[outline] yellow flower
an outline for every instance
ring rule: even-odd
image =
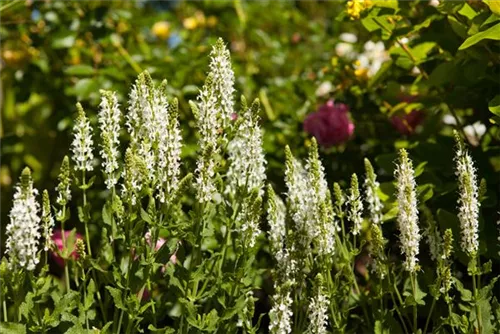
[[[169,22],[165,21],[159,21],[154,24],[152,28],[152,32],[154,35],[160,39],[164,40],[168,38],[170,34],[170,26]]]
[[[185,29],[192,30],[196,29],[198,25],[198,21],[193,17],[188,17],[183,20],[183,25]]]
[[[351,0],[347,2],[347,13],[350,17],[352,20],[359,19],[360,17],[361,12],[366,9],[371,7],[373,4],[371,0]]]
[[[211,28],[216,26],[218,22],[217,17],[215,16],[209,16],[206,21],[207,26]]]

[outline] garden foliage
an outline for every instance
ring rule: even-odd
[[[132,16],[150,9],[128,4],[28,3],[42,18],[32,18],[32,40],[25,30],[2,26],[1,34],[20,34],[19,41],[9,40],[1,55],[7,67],[2,125],[2,237],[2,257],[0,265],[1,330],[7,332],[196,333],[200,332],[343,333],[493,333],[500,330],[500,305],[498,301],[498,212],[500,47],[497,43],[500,15],[496,1],[450,2],[411,2],[355,0],[332,4],[300,3],[294,8],[280,2],[277,13],[264,12],[262,3],[177,4],[161,15],[146,36],[134,33]],[[287,29],[303,28],[311,34],[276,37],[264,29],[293,18]],[[239,27],[227,43],[209,36],[233,25]],[[322,8],[337,9],[338,16],[321,30]],[[52,155],[36,150],[38,135],[54,145]],[[94,19],[78,14],[68,32],[64,26],[73,14],[57,16],[67,10],[92,14]],[[58,137],[42,133],[53,117],[58,123]],[[0,7],[1,14],[14,10],[20,1]],[[87,52],[79,42],[96,48]],[[39,109],[38,119],[28,118]],[[316,103],[317,112],[306,113]]]

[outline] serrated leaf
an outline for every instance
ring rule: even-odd
[[[116,308],[123,310],[127,310],[123,302],[122,295],[122,291],[116,288],[110,286],[106,286],[106,288],[109,292],[113,299]]]

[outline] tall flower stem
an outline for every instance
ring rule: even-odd
[[[410,275],[411,282],[413,295],[414,300],[413,311],[413,329],[414,333],[417,333],[417,328],[418,310],[416,302],[417,296],[416,288],[417,284],[416,272],[412,272]]]
[[[62,211],[62,217],[61,226],[62,232],[61,234],[63,247],[62,251],[63,253],[65,252],[67,247],[66,243],[65,232],[66,209],[66,206],[63,206]],[[67,291],[68,293],[70,291],[69,272],[67,259],[64,259],[64,260],[65,282]]]
[[[477,323],[477,333],[480,334],[482,333],[481,313],[480,308],[478,302],[478,282],[479,278],[478,275],[474,274],[475,275],[472,275],[473,286],[473,290],[475,302],[475,306]]]
[[[436,303],[436,298],[433,298],[433,299],[426,322],[423,333],[427,333],[427,329],[430,322],[431,317]]]

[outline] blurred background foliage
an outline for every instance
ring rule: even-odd
[[[453,2],[425,1],[238,1],[17,1],[0,3],[1,29],[1,159],[2,221],[6,221],[11,202],[12,188],[25,164],[32,169],[38,189],[53,189],[62,157],[67,154],[76,101],[81,102],[95,125],[101,89],[117,90],[125,112],[127,95],[138,73],[147,69],[156,81],[167,78],[171,95],[179,98],[183,136],[185,140],[183,168],[192,171],[197,142],[188,101],[195,99],[205,77],[210,47],[220,35],[229,45],[237,80],[237,90],[249,99],[259,98],[263,106],[261,115],[268,166],[268,179],[282,193],[284,146],[288,143],[297,156],[304,157],[310,136],[303,131],[303,120],[331,98],[348,105],[355,129],[350,141],[321,149],[328,177],[345,185],[352,172],[362,173],[364,156],[370,158],[381,176],[383,198],[386,203],[386,221],[395,217],[392,178],[396,148],[407,147],[417,167],[420,199],[434,210],[442,227],[452,226],[459,241],[455,211],[456,183],[453,171],[453,150],[452,129],[457,128],[468,140],[483,183],[481,234],[481,251],[489,257],[499,257],[496,236],[500,167],[500,44],[500,12],[490,3],[481,1]]]

